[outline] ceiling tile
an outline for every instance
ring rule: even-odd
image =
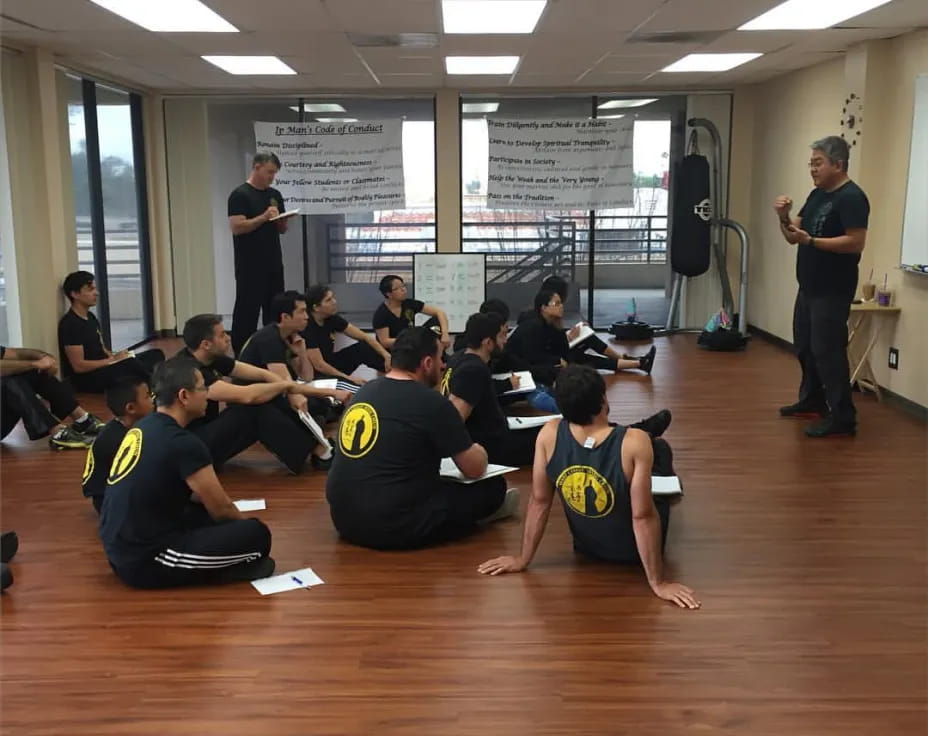
[[[845,21],[838,27],[858,28],[862,27],[873,28],[905,28],[911,30],[921,27],[928,27],[928,3],[923,0],[895,0],[871,11]]]
[[[357,51],[373,70],[376,74],[398,74],[441,75],[443,71],[443,60],[439,54],[425,50],[398,48],[362,48]]]
[[[291,30],[324,31],[337,30],[321,0],[204,0],[210,7],[241,31],[279,31],[283,29]],[[158,0],[148,0],[154,2]]]
[[[439,17],[439,0],[336,0],[326,5],[336,26],[346,32],[351,32],[379,34],[440,32]]]
[[[733,29],[779,4],[783,0],[739,0],[735,2],[728,0],[670,0],[662,6],[655,15],[639,29],[639,33],[658,33],[708,31]]]
[[[536,31],[542,33],[582,33],[588,31],[619,31],[630,32],[651,17],[665,0],[575,0],[550,0]]]

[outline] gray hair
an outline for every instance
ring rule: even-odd
[[[842,168],[844,172],[848,171],[849,158],[850,152],[848,144],[846,140],[839,136],[828,136],[811,143],[811,149],[822,152],[831,163],[837,165],[843,164]]]

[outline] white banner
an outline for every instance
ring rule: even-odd
[[[402,151],[402,120],[397,120],[325,123],[314,122],[300,123],[254,122],[256,151],[276,153],[282,164],[274,185],[284,196],[288,210],[300,209],[302,214],[355,213],[405,208],[405,190]]]
[[[633,207],[633,120],[554,119],[533,121],[489,118],[488,122],[489,154],[487,207],[499,209],[547,209],[582,210]]]

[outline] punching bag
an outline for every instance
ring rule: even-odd
[[[688,277],[697,276],[706,272],[710,265],[710,225],[711,213],[710,190],[710,170],[708,160],[698,153],[696,146],[696,130],[691,135],[687,155],[676,165],[674,179],[674,193],[673,222],[670,245],[671,264],[673,271]]]

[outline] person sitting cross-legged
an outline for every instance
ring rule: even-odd
[[[446,313],[438,307],[408,297],[407,287],[403,279],[396,275],[387,275],[380,280],[379,288],[384,297],[384,301],[376,310],[372,319],[372,325],[375,331],[377,341],[389,351],[402,331],[415,325],[415,317],[419,312],[431,317],[422,326],[438,331],[443,348],[447,350],[451,345],[451,341]]]

